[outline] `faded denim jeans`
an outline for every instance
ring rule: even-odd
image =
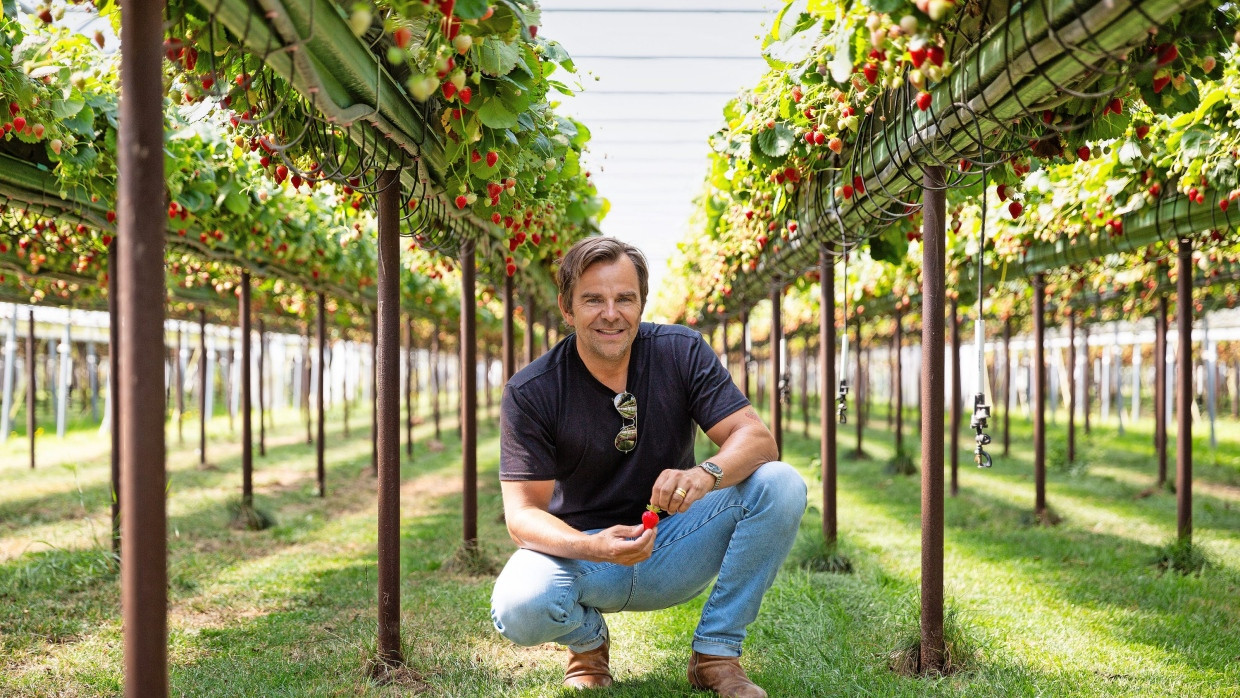
[[[492,596],[492,619],[497,630],[514,643],[527,646],[556,641],[579,653],[595,649],[608,637],[603,614],[624,611],[649,611],[676,606],[697,597],[716,579],[694,635],[693,649],[701,654],[740,657],[747,626],[756,618],[762,600],[793,544],[807,501],[806,481],[790,465],[777,461],[764,464],[746,480],[734,486],[709,493],[684,512],[662,519],[651,558],[632,566],[567,559],[523,549],[514,553],[497,579]]]

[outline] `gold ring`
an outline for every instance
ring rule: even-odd
[[[674,492],[674,494],[679,496],[683,498],[687,497],[687,491],[682,488],[677,488]]]

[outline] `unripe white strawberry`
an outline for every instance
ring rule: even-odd
[[[453,45],[458,54],[464,54],[468,52],[472,46],[473,40],[471,36],[467,34],[458,34],[453,41]]]
[[[910,35],[914,34],[918,29],[918,21],[914,15],[906,15],[901,18],[899,25],[903,32]]]
[[[449,79],[452,84],[456,86],[458,90],[461,88],[465,87],[466,81],[466,76],[463,70],[457,70],[452,72]]]

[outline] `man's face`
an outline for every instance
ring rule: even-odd
[[[565,299],[560,298],[561,309],[567,323],[576,330],[580,350],[602,361],[618,361],[626,356],[638,331],[642,311],[637,270],[626,254],[613,262],[600,262],[588,267],[576,282],[570,307],[564,307]]]

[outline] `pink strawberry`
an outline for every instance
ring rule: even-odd
[[[393,39],[397,47],[404,49],[410,44],[413,34],[412,29],[406,26],[403,26],[396,29],[393,33]]]

